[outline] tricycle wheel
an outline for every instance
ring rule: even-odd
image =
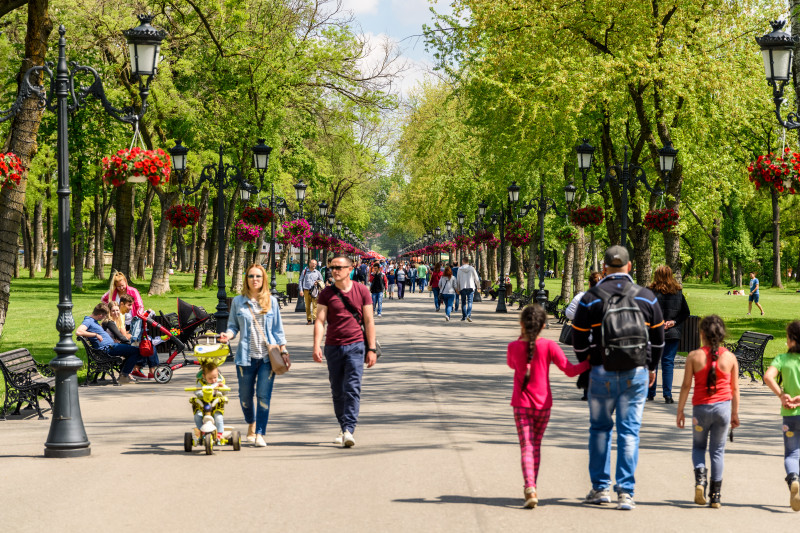
[[[193,444],[193,433],[191,432],[186,432],[184,438],[184,448],[185,452],[192,452]]]
[[[159,364],[156,368],[154,374],[154,378],[157,383],[161,384],[165,384],[169,382],[172,378],[173,372],[170,366],[166,364]]]
[[[204,440],[205,450],[207,455],[211,455],[213,452],[213,446],[214,440],[211,434],[209,433],[205,435]]]
[[[230,438],[232,445],[234,451],[239,451],[241,446],[241,439],[240,432],[236,430],[235,430],[231,432],[231,434]]]

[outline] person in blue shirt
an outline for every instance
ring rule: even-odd
[[[750,272],[750,288],[748,302],[748,309],[747,316],[751,315],[752,306],[754,302],[761,312],[762,317],[764,315],[764,311],[762,307],[759,302],[759,281],[756,276],[755,272]]]
[[[120,372],[119,383],[130,383],[135,381],[130,375],[140,357],[139,348],[129,344],[115,343],[109,333],[102,327],[101,322],[109,316],[109,309],[106,303],[100,302],[94,309],[91,316],[85,316],[83,321],[76,330],[77,335],[88,339],[94,348],[105,352],[113,356],[122,356],[125,360]]]

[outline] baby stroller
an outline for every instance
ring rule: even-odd
[[[210,315],[201,307],[190,304],[177,297],[177,314],[171,313],[164,315],[161,311],[156,317],[139,313],[139,317],[146,323],[148,336],[165,335],[169,337],[168,341],[155,347],[157,355],[162,354],[167,356],[166,361],[160,361],[154,372],[155,381],[162,384],[167,383],[172,379],[173,371],[188,365],[200,365],[199,361],[187,358],[186,349],[192,351],[198,337],[209,329],[213,322]],[[174,361],[179,354],[183,355],[182,360]]]

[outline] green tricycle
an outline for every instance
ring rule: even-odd
[[[202,424],[200,428],[185,433],[184,440],[184,448],[186,452],[192,452],[194,446],[204,446],[207,455],[213,454],[214,445],[232,445],[234,451],[239,451],[241,447],[241,433],[231,427],[225,426],[223,431],[219,433],[215,420],[214,415],[221,412],[228,398],[220,393],[231,391],[230,387],[215,385],[203,385],[196,387],[188,387],[184,390],[196,393],[192,401],[197,404],[202,404]]]

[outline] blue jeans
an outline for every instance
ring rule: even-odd
[[[786,474],[800,475],[800,415],[794,416],[783,416],[784,460]]]
[[[439,292],[439,288],[433,286],[432,291],[436,311],[440,310]]]
[[[648,373],[645,367],[619,372],[607,371],[601,365],[591,367],[588,401],[590,412],[589,469],[593,490],[607,490],[611,484],[610,465],[611,443],[611,433],[614,426],[614,411],[616,410],[617,450],[616,479],[615,492],[624,492],[633,496],[635,483],[634,475],[638,460],[639,433],[648,383]]]
[[[124,358],[124,362],[121,369],[121,374],[126,376],[131,373],[140,359],[139,348],[128,344],[119,343],[109,346],[107,352],[113,356],[120,356]]]
[[[239,399],[245,420],[248,425],[256,422],[256,434],[265,435],[269,416],[269,406],[274,383],[274,377],[269,359],[261,359],[251,358],[249,367],[237,365],[237,373],[239,389]],[[258,400],[257,407],[253,403],[254,394]]]
[[[462,289],[460,292],[461,297],[462,311],[462,318],[471,317],[472,308],[474,296],[474,290],[470,289]]]
[[[727,438],[731,415],[731,400],[714,403],[697,405],[693,406],[693,432],[692,461],[695,468],[704,468],[706,464],[705,457],[707,447],[709,452],[711,465],[709,480],[721,482],[723,475],[725,442]]]
[[[424,278],[418,278],[419,287],[419,291],[422,292],[423,292],[426,285],[426,279]]]
[[[447,317],[450,317],[456,295],[454,294],[442,294],[441,296],[444,301],[445,309],[445,313]]]
[[[373,293],[371,294],[374,311],[375,314],[380,315],[382,310],[383,293]]]
[[[661,360],[662,374],[662,390],[664,398],[672,398],[672,387],[674,371],[674,362],[678,349],[680,340],[666,341],[663,351]],[[648,398],[654,398],[656,394],[658,371],[656,367],[656,380],[648,390]]]
[[[218,433],[224,433],[224,423],[223,416],[220,412],[213,415],[216,427]],[[194,417],[197,429],[201,429],[203,422],[203,412],[194,413]]]
[[[360,405],[361,384],[363,374],[365,354],[365,346],[362,341],[348,345],[326,345],[324,351],[328,369],[335,415],[342,431],[354,432],[357,425]]]
[[[405,280],[401,281],[398,280],[397,285],[397,289],[398,299],[403,299],[404,295],[405,287]]]
[[[410,287],[410,291],[411,293],[415,293],[415,291],[417,283],[417,278],[410,278],[411,282]]]

